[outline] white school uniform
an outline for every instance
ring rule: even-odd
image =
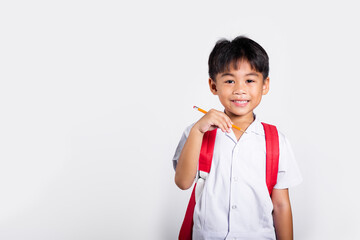
[[[193,240],[241,239],[253,239],[260,240],[265,239],[274,240],[276,239],[272,216],[273,206],[266,184],[266,150],[264,129],[260,121],[256,118],[237,142],[234,132],[225,133],[218,129],[216,136],[211,169],[206,181],[201,195],[195,206],[194,213]],[[285,189],[299,184],[302,180],[301,175],[296,162],[289,142],[283,134],[279,131],[279,146],[280,150],[278,176],[276,185],[273,188],[280,189]],[[191,129],[193,125],[187,127],[182,136],[177,148],[173,159],[174,169],[176,168],[177,161]]]

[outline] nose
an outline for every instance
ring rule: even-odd
[[[239,95],[247,93],[246,92],[246,84],[241,81],[238,81],[234,86],[233,90],[233,94],[235,95]]]

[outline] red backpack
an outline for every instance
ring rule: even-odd
[[[279,160],[279,142],[277,128],[273,125],[262,123],[265,132],[266,150],[266,180],[267,188],[271,197],[272,190],[275,185],[277,181],[278,166]],[[205,133],[203,139],[200,153],[199,162],[199,172],[201,171],[206,173],[210,172],[214,148],[217,129],[213,130]],[[180,230],[179,236],[179,240],[192,240],[193,217],[195,205],[196,204],[195,197],[195,191],[197,183],[195,183],[190,199],[186,212],[185,217]]]

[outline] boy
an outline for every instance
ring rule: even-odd
[[[197,239],[292,239],[293,235],[292,216],[288,192],[288,188],[300,183],[302,179],[293,155],[291,147],[285,136],[279,132],[279,161],[276,184],[270,197],[265,180],[266,146],[263,126],[256,116],[253,111],[259,104],[263,95],[267,94],[269,90],[269,62],[267,53],[259,44],[248,38],[240,36],[231,41],[221,40],[217,42],[209,57],[209,86],[212,93],[218,96],[220,101],[224,108],[224,112],[211,110],[195,123],[186,129],[180,141],[173,159],[175,171],[175,183],[179,188],[184,190],[191,187],[197,174],[200,150],[205,132],[217,129],[211,167],[201,194],[195,205],[193,217],[192,238]],[[232,128],[232,124],[241,128],[245,133]]]

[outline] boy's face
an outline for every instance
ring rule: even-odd
[[[232,63],[230,70],[216,75],[216,81],[213,81],[210,77],[209,82],[211,91],[214,95],[218,95],[220,102],[225,108],[225,112],[230,118],[237,117],[253,118],[253,111],[259,104],[263,95],[267,94],[269,90],[269,78],[263,80],[262,74],[252,69],[250,65],[247,61],[240,61],[238,64],[238,69],[233,68]]]

